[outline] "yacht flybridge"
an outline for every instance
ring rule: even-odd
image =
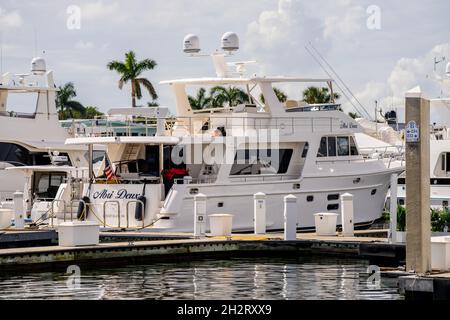
[[[274,91],[274,86],[284,83],[294,84],[323,83],[333,92],[333,80],[295,77],[245,77],[243,67],[246,63],[225,63],[226,53],[215,53],[212,55],[217,77],[169,80],[160,83],[170,85],[175,97],[176,116],[167,116],[167,107],[120,109],[130,130],[103,132],[98,134],[93,126],[82,135],[67,139],[66,145],[88,145],[90,151],[95,143],[107,146],[107,154],[99,171],[90,175],[81,188],[82,196],[74,198],[72,190],[80,186],[63,182],[53,203],[56,223],[64,219],[77,218],[100,221],[101,226],[109,228],[145,228],[155,230],[192,232],[194,225],[194,198],[202,193],[207,197],[206,214],[223,213],[233,214],[233,231],[248,231],[253,229],[253,195],[261,191],[267,195],[267,230],[283,230],[283,197],[289,194],[296,195],[298,208],[297,225],[299,229],[314,228],[314,212],[340,212],[340,196],[347,192],[354,194],[355,225],[367,225],[381,217],[391,174],[403,172],[403,168],[389,168],[382,160],[365,158],[359,153],[354,134],[361,131],[358,124],[343,112],[334,101],[327,104],[310,105],[294,100],[280,102]],[[194,110],[188,99],[189,89],[199,87],[241,87],[247,94],[247,100],[235,105],[226,103],[218,107]],[[223,40],[223,50],[235,50],[237,41],[233,33]],[[192,35],[185,39],[185,51],[196,52],[197,39]],[[130,131],[138,126],[144,129],[138,133]],[[229,67],[236,67],[236,73],[228,71]],[[104,120],[108,128],[108,116]]]
[[[59,123],[55,100],[57,89],[54,82],[52,71],[47,71],[44,59],[40,58],[33,58],[31,65],[31,73],[19,74],[4,73],[0,81],[0,182],[0,202],[12,198],[12,192],[23,189],[26,179],[23,170],[4,170],[9,167],[37,166],[48,165],[69,165],[78,167],[83,166],[87,167],[86,146],[65,145],[65,139],[69,137],[68,133]],[[46,186],[49,190],[57,180],[52,180],[51,175],[41,175],[41,179],[34,182],[38,185]],[[32,113],[19,112],[16,104],[29,104],[32,98]]]

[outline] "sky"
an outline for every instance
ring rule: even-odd
[[[53,70],[56,83],[60,85],[72,80],[77,90],[77,100],[86,105],[97,106],[102,112],[114,107],[125,107],[131,104],[129,84],[121,90],[117,87],[119,76],[105,67],[110,60],[123,60],[125,52],[134,50],[138,59],[151,58],[158,63],[156,68],[143,74],[154,84],[159,96],[158,103],[174,111],[174,100],[168,86],[158,84],[163,80],[215,75],[211,62],[206,59],[188,58],[182,51],[182,40],[186,34],[193,33],[199,36],[203,53],[210,53],[219,48],[222,34],[228,31],[238,33],[240,40],[240,49],[233,58],[239,61],[256,60],[257,64],[249,67],[249,71],[258,75],[279,75],[323,78],[328,76],[304,48],[309,42],[313,44],[370,114],[374,114],[375,100],[384,111],[396,107],[401,113],[405,92],[419,84],[428,98],[449,96],[449,82],[440,80],[444,75],[445,66],[450,60],[450,4],[449,0],[409,1],[298,0],[147,0],[111,0],[71,1],[59,0],[0,0],[0,35],[2,46],[1,72],[23,73],[29,71],[32,56],[43,56],[46,60],[48,69]],[[343,95],[340,100],[346,111],[354,111],[348,99]],[[145,93],[139,104],[145,105],[151,98]],[[444,56],[446,61],[437,64],[434,72],[434,59],[441,60]]]

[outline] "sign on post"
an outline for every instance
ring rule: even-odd
[[[406,142],[419,142],[420,138],[420,131],[415,121],[409,121],[406,126],[405,129],[405,134]]]

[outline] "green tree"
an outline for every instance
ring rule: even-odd
[[[315,104],[328,103],[332,102],[331,94],[329,93],[329,89],[325,87],[320,88],[314,86],[310,86],[303,91],[303,100],[309,104]],[[333,95],[335,100],[339,99],[340,95],[338,93],[334,93]]]
[[[153,100],[157,99],[157,95],[152,83],[147,79],[140,76],[145,71],[154,69],[158,64],[152,59],[146,59],[139,61],[136,60],[135,52],[130,51],[125,54],[125,58],[124,62],[114,60],[107,64],[107,69],[116,71],[121,76],[118,85],[119,89],[123,88],[124,83],[131,82],[132,107],[136,107],[136,98],[141,100],[142,94],[141,85],[147,89]]]
[[[212,88],[211,87],[210,96],[212,100],[211,102],[213,107],[221,107],[225,105],[223,104],[228,104],[229,108],[235,106],[239,104],[246,103],[249,101],[249,97],[247,93],[241,89],[233,86],[226,88],[221,86],[217,86]]]
[[[275,93],[275,94],[280,102],[282,103],[286,102],[287,98],[287,94],[280,89],[279,89],[275,87],[273,89]],[[265,103],[265,100],[263,94],[260,94],[260,99],[262,103]]]
[[[97,107],[89,106],[87,108],[86,106],[84,113],[84,117],[88,119],[93,119],[97,116],[102,116],[105,114],[101,112],[100,112]]]
[[[355,119],[359,117],[360,117],[358,113],[354,112],[349,112],[348,114],[351,118]]]
[[[59,112],[59,118],[64,120],[70,117],[73,118],[75,113],[83,114],[85,107],[79,102],[72,99],[77,96],[77,94],[73,82],[69,82],[61,86],[58,87],[58,91],[56,97],[56,106]]]
[[[195,97],[189,95],[188,97],[189,103],[192,109],[194,110],[198,110],[210,107],[211,106],[212,98],[208,96],[207,97],[206,91],[204,88],[200,88],[197,92],[197,93]]]

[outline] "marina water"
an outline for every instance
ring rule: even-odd
[[[397,291],[396,280],[382,278],[379,284],[369,281],[368,262],[363,260],[302,257],[280,258],[236,258],[224,260],[206,260],[186,262],[156,263],[123,267],[80,270],[79,282],[71,280],[75,276],[60,272],[0,275],[0,299],[173,299],[296,299],[404,299]]]

